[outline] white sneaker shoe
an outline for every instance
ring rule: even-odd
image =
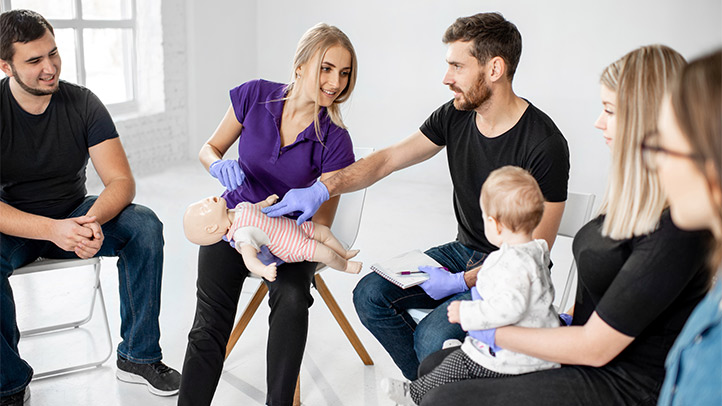
[[[380,386],[383,392],[386,393],[389,398],[400,406],[415,406],[416,404],[410,394],[410,383],[407,381],[402,381],[390,378],[385,378],[380,381]]]
[[[442,345],[442,349],[445,349],[454,347],[458,347],[462,345],[461,341],[457,339],[448,339],[444,341]]]

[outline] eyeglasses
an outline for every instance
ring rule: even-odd
[[[646,134],[643,139],[641,146],[642,159],[645,166],[650,170],[657,170],[661,160],[668,156],[679,158],[688,159],[698,162],[704,162],[704,157],[699,154],[691,153],[685,153],[669,150],[659,145],[659,133],[655,130]]]

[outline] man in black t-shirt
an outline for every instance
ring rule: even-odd
[[[2,404],[22,404],[25,391],[34,371],[19,355],[15,306],[8,278],[17,269],[39,258],[88,258],[96,256],[117,256],[120,281],[121,325],[121,342],[118,347],[118,378],[125,381],[146,384],[152,393],[165,396],[177,393],[181,375],[161,362],[159,317],[163,250],[162,224],[150,209],[131,203],[135,193],[135,182],[112,119],[99,99],[87,89],[60,80],[61,63],[52,27],[41,15],[27,10],[12,10],[0,15],[0,68],[8,77],[0,81],[0,368],[0,391]],[[90,157],[105,187],[99,196],[86,196],[86,167]]]
[[[454,338],[462,340],[465,335],[458,324],[448,323],[446,308],[449,301],[470,298],[468,288],[475,285],[477,273],[487,254],[495,248],[485,238],[479,200],[481,186],[490,172],[502,166],[513,165],[527,169],[537,180],[546,199],[544,216],[533,237],[545,239],[550,247],[554,242],[566,200],[569,169],[569,154],[566,141],[551,119],[528,101],[517,96],[512,89],[512,81],[521,53],[521,35],[515,26],[497,13],[482,13],[470,17],[460,18],[448,28],[443,38],[448,47],[446,58],[448,69],[443,81],[454,93],[454,99],[438,108],[415,133],[398,143],[377,152],[342,170],[332,177],[308,188],[291,190],[282,201],[264,211],[273,217],[298,210],[304,212],[300,219],[309,218],[328,197],[364,188],[395,171],[429,159],[446,147],[454,191],[453,198],[458,227],[458,240],[426,251],[431,256],[450,270],[430,273],[430,279],[419,287],[401,289],[374,273],[366,275],[354,289],[354,304],[361,321],[378,339],[408,379],[416,379],[419,361],[429,354],[440,349],[445,339]],[[417,325],[405,310],[412,308],[435,308],[432,312]]]

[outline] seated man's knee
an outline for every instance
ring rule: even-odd
[[[353,291],[353,302],[356,310],[362,322],[373,313],[373,309],[381,306],[388,307],[388,302],[385,297],[383,287],[389,283],[374,273],[367,275],[359,281]]]
[[[119,219],[123,224],[124,228],[127,228],[139,238],[147,239],[150,245],[153,240],[163,243],[163,224],[154,212],[147,207],[135,204],[131,204],[122,212]]]

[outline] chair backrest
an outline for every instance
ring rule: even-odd
[[[595,196],[591,194],[569,192],[565,206],[564,211],[558,232],[558,235],[573,238],[579,229],[590,220]]]
[[[364,189],[341,195],[334,221],[331,227],[331,231],[342,243],[346,248],[350,248],[355,242],[360,227],[361,217],[365,200],[366,189]],[[354,152],[356,159],[362,158],[373,152],[373,148],[355,147]]]
[[[571,241],[582,226],[588,222],[592,215],[592,211],[595,198],[594,194],[574,193],[569,191],[559,229],[557,235],[558,237],[553,246],[551,255],[555,264],[552,268],[552,278],[555,283],[556,291],[559,292],[559,287],[563,286],[562,294],[558,303],[558,309],[561,313],[566,310],[568,301],[573,287],[576,276],[576,265],[571,252]],[[560,257],[559,252],[565,253]]]

